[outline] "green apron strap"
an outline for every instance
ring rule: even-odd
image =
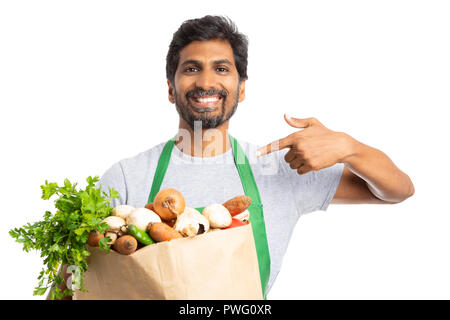
[[[245,194],[252,199],[252,204],[248,209],[250,213],[250,220],[254,238],[258,261],[263,296],[266,300],[266,291],[270,273],[270,257],[267,240],[264,219],[263,210],[259,192],[250,166],[246,156],[236,139],[228,134],[232,147],[235,163],[239,173]],[[153,202],[156,195],[159,191],[170,161],[171,154],[173,149],[176,138],[176,136],[166,143],[162,151],[157,165],[150,193],[148,199],[148,203]],[[205,207],[197,208],[201,213]]]
[[[176,137],[174,137],[167,142],[164,147],[161,153],[154,176],[150,194],[147,203],[152,203],[156,195],[159,191],[168,166],[170,161],[171,154],[173,149]]]
[[[258,260],[261,284],[264,299],[266,299],[266,291],[270,273],[270,258],[265,226],[263,210],[259,192],[248,160],[236,139],[229,135],[233,150],[235,163],[239,173],[245,194],[251,198],[253,203],[259,204],[248,208],[250,215],[250,220],[252,228]]]

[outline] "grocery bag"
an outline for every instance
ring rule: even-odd
[[[113,251],[109,253],[97,248],[90,248],[91,254],[88,258],[88,270],[85,274],[85,282],[87,293],[76,291],[73,299],[199,299],[203,300],[214,299],[262,299],[258,265],[252,230],[250,225],[210,232],[190,238],[177,239],[167,242],[161,242],[144,247],[127,256]]]
[[[85,274],[85,287],[89,292],[75,291],[74,299],[265,299],[267,285],[270,273],[270,259],[264,222],[263,207],[253,174],[246,156],[236,139],[228,135],[232,146],[235,163],[239,173],[245,194],[252,199],[252,204],[248,209],[250,213],[250,225],[223,230],[212,231],[190,238],[177,239],[150,245],[140,249],[128,256],[113,252],[107,253],[97,248],[91,248],[91,254],[88,258],[88,270]],[[147,202],[152,202],[159,191],[170,160],[175,141],[175,136],[165,144],[159,160]],[[204,208],[196,208],[201,212]]]

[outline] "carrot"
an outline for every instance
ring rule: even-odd
[[[175,239],[182,238],[184,237],[177,231],[166,224],[161,222],[157,222],[155,223],[150,223],[148,227],[149,233],[151,238],[157,242],[168,241]]]
[[[130,235],[126,235],[117,239],[114,243],[113,248],[118,252],[125,255],[129,255],[136,251],[138,244],[137,240],[132,236]]]
[[[248,209],[252,201],[250,197],[243,195],[239,196],[237,196],[223,203],[223,206],[227,208],[231,215],[234,216]]]
[[[99,247],[99,242],[101,238],[104,238],[104,235],[95,230],[92,230],[89,234],[87,241],[87,244],[90,246],[95,247]]]

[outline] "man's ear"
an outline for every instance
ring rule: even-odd
[[[174,89],[170,81],[171,80],[167,80],[168,88],[168,96],[169,100],[173,105],[175,102],[174,93]]]
[[[238,101],[241,102],[245,99],[245,82],[247,81],[243,80],[242,80],[240,84],[239,99]]]

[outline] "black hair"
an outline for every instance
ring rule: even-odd
[[[166,78],[173,84],[176,71],[179,61],[180,51],[189,44],[194,41],[205,41],[215,39],[220,39],[227,40],[230,44],[232,48],[236,67],[239,75],[239,82],[248,79],[247,72],[248,44],[248,38],[243,34],[239,32],[235,25],[228,17],[207,15],[202,18],[186,20],[173,35],[166,58]]]

